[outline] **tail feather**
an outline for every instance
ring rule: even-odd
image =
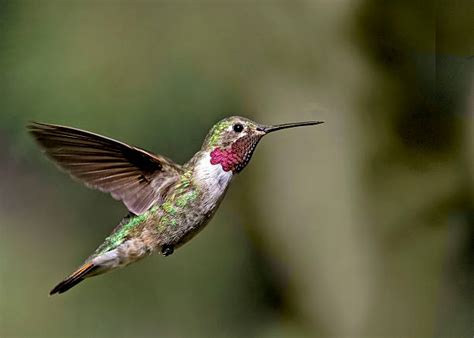
[[[60,294],[65,292],[85,279],[86,276],[99,267],[90,262],[83,265],[77,270],[64,280],[58,284],[50,291],[50,295],[56,294]]]

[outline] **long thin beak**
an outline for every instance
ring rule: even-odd
[[[305,126],[316,125],[324,123],[324,121],[306,121],[304,122],[289,123],[270,126],[262,126],[257,128],[257,130],[265,132],[267,134],[276,131],[289,128],[300,127]]]

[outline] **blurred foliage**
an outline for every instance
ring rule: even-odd
[[[474,243],[472,197],[474,185],[473,60],[473,1],[461,0],[430,3],[423,1],[230,1],[226,2],[116,1],[0,1],[0,195],[0,337],[410,337],[472,337]],[[89,280],[60,297],[47,298],[47,291],[92,252],[127,211],[119,202],[70,180],[45,159],[24,130],[28,120],[68,125],[100,133],[165,155],[181,163],[191,157],[214,122],[233,113],[269,123],[321,118],[327,123],[312,130],[290,131],[264,139],[247,169],[236,179],[215,219],[199,236],[167,259],[155,255],[129,268]]]

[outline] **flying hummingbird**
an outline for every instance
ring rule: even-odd
[[[288,128],[321,124],[323,121],[312,121],[274,125],[262,125],[243,117],[233,116],[224,119],[215,124],[209,132],[200,150],[185,165],[180,165],[167,158],[104,136],[71,127],[41,123],[31,123],[28,127],[30,132],[48,156],[62,169],[89,187],[108,193],[125,204],[129,212],[113,231],[88,259],[74,272],[58,284],[50,291],[50,295],[63,293],[86,278],[101,274],[135,262],[156,251],[165,256],[171,255],[173,251],[184,244],[197,234],[212,219],[234,176],[244,169],[262,137],[272,132]]]

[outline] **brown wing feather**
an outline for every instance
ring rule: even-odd
[[[106,137],[78,129],[63,126],[40,123],[33,123],[28,126],[30,132],[45,151],[47,155],[51,158],[63,169],[90,187],[109,193],[115,198],[123,201],[129,210],[137,215],[146,211],[154,204],[161,201],[163,193],[168,190],[170,184],[177,180],[182,170],[179,165],[166,158]]]

